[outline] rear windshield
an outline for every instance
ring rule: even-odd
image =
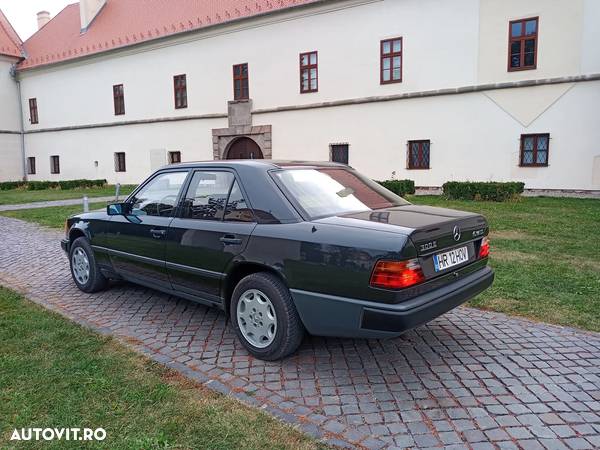
[[[299,205],[310,218],[330,216],[354,212],[374,210],[408,204],[404,199],[394,194],[368,178],[351,169],[339,168],[297,168],[275,171],[274,175],[294,201]]]

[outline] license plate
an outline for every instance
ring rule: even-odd
[[[468,261],[469,258],[468,253],[468,249],[467,246],[455,249],[443,253],[435,254],[433,257],[434,267],[436,272],[441,271]]]

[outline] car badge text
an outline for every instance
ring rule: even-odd
[[[435,248],[437,248],[437,241],[431,241],[420,245],[420,251],[422,252],[434,249]]]

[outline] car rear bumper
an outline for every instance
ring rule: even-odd
[[[385,304],[292,289],[291,293],[300,316],[307,330],[313,335],[362,338],[379,338],[394,337],[431,320],[460,305],[485,290],[492,284],[494,277],[493,269],[485,267],[450,284],[397,304]]]
[[[67,253],[69,253],[70,249],[70,241],[67,239],[62,239],[61,242],[61,248]]]

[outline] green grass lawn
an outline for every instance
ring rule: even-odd
[[[64,227],[65,219],[71,215],[81,213],[83,212],[83,207],[82,204],[76,205],[56,207],[50,207],[8,211],[0,211],[0,215],[37,223],[48,227],[61,229]],[[106,203],[101,202],[89,203],[90,210],[106,208]]]
[[[600,200],[592,199],[557,198],[524,198],[519,201],[502,203],[487,202],[449,201],[437,196],[413,196],[408,199],[414,203],[472,211],[484,214],[489,220],[491,231],[491,263],[496,273],[494,285],[487,291],[470,302],[471,306],[523,316],[542,321],[600,332]]]
[[[484,214],[490,222],[492,250],[491,264],[497,273],[493,287],[470,302],[471,306],[527,317],[542,321],[600,332],[600,200],[563,198],[524,198],[519,201],[502,203],[488,202],[451,201],[436,196],[413,196],[408,199],[415,203],[473,211]],[[0,212],[3,215],[40,223],[55,228],[62,228],[66,216],[82,211],[79,205],[75,207],[60,207],[8,212]],[[105,205],[96,203],[90,208],[100,208]]]
[[[114,196],[115,192],[115,186],[109,185],[103,188],[73,189],[72,190],[50,189],[35,191],[30,190],[18,189],[4,191],[0,191],[0,205],[26,203],[42,201],[61,200],[66,199],[81,198],[86,195],[89,197],[97,197]],[[120,196],[128,194],[135,188],[135,185],[121,185]]]
[[[311,449],[319,447],[317,443],[294,429],[279,422],[257,409],[250,408],[226,396],[215,393],[128,349],[111,338],[98,335],[23,299],[14,293],[0,287],[0,411],[0,448],[10,448],[17,443],[9,441],[13,429],[40,427],[73,427],[104,428],[107,434],[105,441],[92,443],[41,440],[25,442],[23,448],[36,449],[102,448],[121,449],[254,449],[267,448]]]

